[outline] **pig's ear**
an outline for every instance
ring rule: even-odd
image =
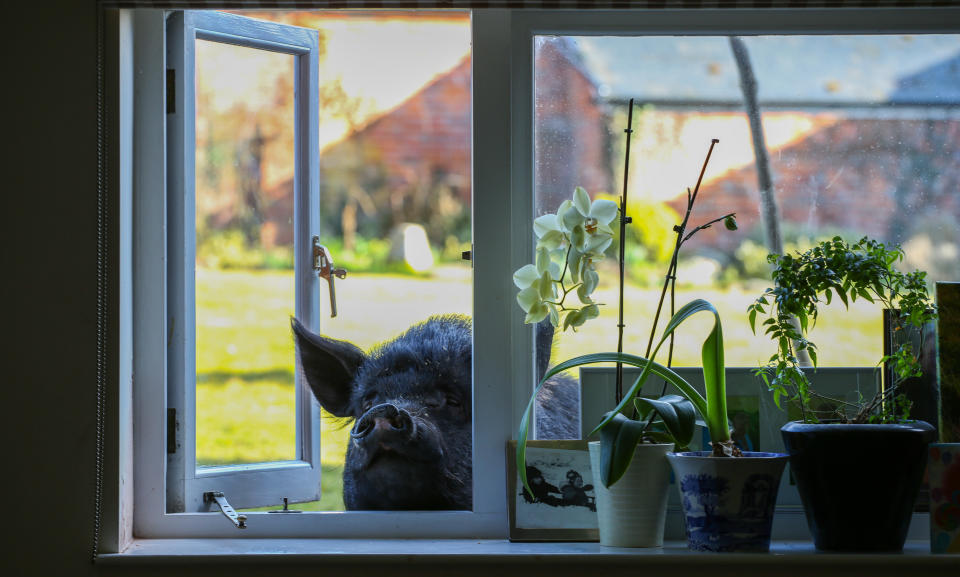
[[[366,359],[366,353],[351,343],[321,336],[310,332],[296,318],[291,318],[291,324],[295,339],[297,357],[306,380],[316,398],[325,410],[337,417],[346,417],[353,416],[349,410],[349,402],[356,372]]]

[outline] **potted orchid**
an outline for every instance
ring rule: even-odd
[[[525,448],[534,400],[542,385],[555,374],[584,365],[613,362],[642,368],[640,376],[593,430],[602,440],[590,446],[598,497],[601,543],[630,546],[659,546],[662,542],[669,468],[672,464],[683,494],[690,548],[704,550],[767,550],[774,502],[786,455],[740,453],[732,441],[727,417],[722,323],[714,305],[697,298],[676,311],[666,325],[659,340],[646,357],[620,352],[589,353],[560,363],[545,373],[522,417],[518,433],[517,469],[525,486]],[[619,210],[615,202],[601,199],[591,200],[585,189],[577,187],[572,199],[561,204],[556,213],[542,216],[533,221],[537,242],[535,263],[523,266],[514,274],[518,304],[525,310],[527,324],[547,319],[556,326],[575,329],[600,314],[592,295],[600,279],[595,267],[613,241],[612,221],[620,214],[623,239],[623,198]],[[669,368],[654,360],[663,346],[688,318],[703,311],[712,314],[715,322],[701,349],[706,396]],[[644,539],[604,538],[604,492],[636,479],[643,480],[645,501],[623,516],[635,520],[646,519],[649,525],[638,532]],[[682,223],[675,228],[677,239],[666,282],[674,281],[679,248],[696,232],[722,221],[730,228],[736,228],[733,213],[714,219],[686,233],[686,228],[697,193],[688,191],[688,209]],[[712,450],[704,454],[681,452],[692,440],[698,412],[713,439]],[[674,388],[677,393],[649,399],[639,394],[650,375],[661,377]],[[742,492],[762,490],[762,499],[748,511],[749,518],[741,519],[738,512]],[[622,487],[622,493],[636,492]]]

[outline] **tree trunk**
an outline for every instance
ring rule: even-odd
[[[750,126],[756,165],[762,218],[765,232],[766,243],[769,251],[778,254],[783,254],[783,242],[780,227],[780,214],[774,191],[772,178],[762,124],[762,119],[757,97],[757,82],[747,48],[740,37],[730,36],[729,40],[733,55],[737,65],[746,111]],[[813,365],[807,350],[797,350],[797,356],[801,365]],[[794,318],[794,325],[799,330],[799,323]]]
[[[757,83],[746,46],[739,37],[731,36],[729,41],[737,65],[746,111],[750,126],[756,165],[761,208],[767,246],[769,251],[782,254],[783,248],[779,210],[774,192],[772,179],[761,119],[761,114],[757,100]]]

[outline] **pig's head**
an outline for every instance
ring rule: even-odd
[[[350,343],[321,336],[308,331],[296,319],[292,320],[298,360],[306,381],[322,407],[334,416],[354,419],[347,451],[343,479],[343,498],[347,510],[397,510],[470,509],[472,504],[471,427],[471,325],[467,316],[435,316],[413,327],[395,339],[379,345],[367,353]]]

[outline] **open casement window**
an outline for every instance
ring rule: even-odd
[[[457,174],[433,188],[447,190],[472,181],[471,165],[499,178],[482,184],[485,211],[473,218],[472,240],[490,251],[457,269],[429,293],[404,289],[402,305],[377,309],[384,282],[355,268],[338,291],[338,318],[326,319],[327,290],[312,270],[313,237],[332,229],[320,201],[330,188],[318,147],[318,82],[337,82],[321,65],[334,51],[317,56],[318,35],[299,28],[221,13],[132,9],[124,55],[130,58],[125,109],[131,124],[130,242],[131,312],[134,490],[132,535],[143,539],[229,537],[428,538],[499,538],[505,534],[504,446],[514,424],[504,406],[509,406],[507,318],[499,313],[504,299],[491,287],[509,276],[505,210],[509,189],[501,169],[504,154],[474,160],[466,153]],[[335,451],[346,430],[334,426],[322,431],[326,463],[319,449],[323,418],[310,390],[298,382],[289,317],[295,316],[314,332],[353,341],[358,337],[336,329],[355,322],[359,310],[373,327],[393,322],[385,339],[434,313],[473,314],[475,351],[471,382],[497,383],[474,391],[472,405],[474,463],[472,511],[344,511],[319,505],[339,495],[326,487],[340,479]],[[470,88],[477,81],[500,95],[509,90],[502,64],[506,56],[502,33],[472,40],[476,58],[448,61],[457,74],[438,87]],[[504,142],[508,133],[500,107],[478,109],[465,98],[457,105],[466,151],[480,138]],[[242,534],[203,496],[217,491],[248,517]],[[456,28],[454,41],[465,46],[462,13],[440,23]],[[425,85],[437,73],[406,60]],[[257,437],[267,424],[287,431],[266,441]],[[471,25],[489,29],[496,19],[472,16]],[[297,514],[273,514],[286,497]],[[299,504],[317,499],[322,475],[325,484],[320,503]],[[271,109],[270,117],[258,120],[257,107]],[[438,310],[438,301],[455,298],[452,306]],[[289,395],[274,403],[271,393]]]
[[[318,212],[318,31],[217,12],[180,11],[168,14],[166,28],[167,78],[168,352],[166,506],[167,513],[211,511],[211,504],[204,494],[220,492],[234,508],[274,506],[283,501],[300,502],[320,498],[320,450],[319,409],[299,375],[257,358],[261,350],[281,348],[292,366],[293,351],[288,319],[292,314],[314,330],[319,330],[315,304],[318,287],[313,271],[311,238]],[[286,250],[284,267],[294,274],[263,275],[237,282],[229,274],[200,267],[210,220],[231,218],[231,229],[262,252]],[[273,406],[257,407],[253,423],[243,421],[249,409],[236,416],[228,432],[205,430],[205,415],[235,411],[249,387],[272,387],[278,394],[295,397]],[[252,61],[267,61],[287,82],[272,82],[270,90],[286,89],[291,108],[278,124],[276,113],[264,120],[257,112],[281,99],[258,86],[243,70]],[[265,238],[264,227],[272,206],[292,204],[292,239]],[[261,428],[282,427],[289,442],[276,454],[258,453],[256,440]],[[269,318],[236,318],[244,308],[242,299],[277,299]],[[272,171],[284,172],[276,187],[262,181],[264,156],[270,154]],[[198,395],[197,382],[214,380],[222,394]],[[285,407],[294,408],[272,421],[266,416]],[[218,304],[222,322],[209,322],[209,315],[218,315]]]

